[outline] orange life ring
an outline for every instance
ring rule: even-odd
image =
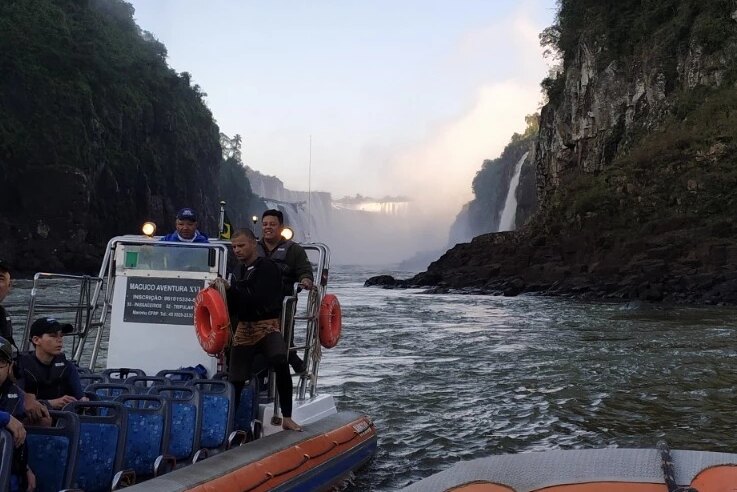
[[[209,354],[214,355],[222,352],[228,340],[230,332],[230,323],[227,305],[218,291],[212,287],[208,287],[199,291],[194,302],[194,321],[195,331],[199,342],[203,349]]]
[[[331,348],[337,345],[341,335],[342,323],[342,315],[339,301],[335,295],[331,294],[326,294],[323,298],[321,303],[319,315],[319,334],[321,345],[326,348]]]

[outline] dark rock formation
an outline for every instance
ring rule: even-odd
[[[393,276],[387,275],[380,275],[369,278],[365,281],[364,286],[380,286],[386,288],[391,288],[395,286],[397,282]]]
[[[213,234],[217,230],[218,196],[217,180],[221,159],[218,130],[197,86],[191,86],[188,73],[176,74],[166,63],[166,49],[148,33],[142,31],[133,20],[133,7],[120,0],[40,0],[32,2],[8,0],[0,2],[0,190],[0,254],[22,270],[90,272],[97,269],[104,245],[114,234],[137,233],[143,221],[154,220],[164,232],[173,227],[174,214],[179,207],[190,206],[200,210],[202,229]]]
[[[551,101],[543,108],[534,156],[539,209],[530,224],[515,233],[485,234],[450,250],[422,273],[399,284],[459,290],[476,289],[489,293],[510,295],[527,292],[655,301],[737,303],[737,200],[733,197],[737,184],[737,104],[737,22],[733,2],[668,1],[656,6],[628,0],[619,2],[616,9],[589,0],[563,1],[557,24],[545,33],[549,42],[561,50],[564,68],[558,77],[543,81]]]

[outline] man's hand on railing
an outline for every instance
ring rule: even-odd
[[[305,290],[311,290],[314,286],[313,282],[312,280],[308,278],[303,278],[299,283],[300,288],[304,289]]]

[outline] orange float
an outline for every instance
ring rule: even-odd
[[[322,300],[319,313],[319,322],[320,326],[319,331],[320,342],[323,347],[327,348],[331,348],[337,345],[341,335],[342,325],[342,315],[339,301],[335,295],[331,294],[326,294]]]
[[[218,291],[211,287],[207,287],[199,292],[195,298],[194,305],[194,324],[197,337],[199,342],[202,347],[208,354],[215,355],[221,353],[226,346],[230,332],[230,323],[227,305]]]

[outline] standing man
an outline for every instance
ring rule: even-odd
[[[176,214],[175,231],[161,238],[162,241],[204,243],[208,242],[208,237],[200,232],[197,228],[197,214],[192,208],[183,208]]]
[[[239,263],[235,273],[232,286],[222,278],[216,279],[212,284],[221,284],[226,290],[229,310],[237,323],[229,359],[229,378],[235,387],[236,408],[246,380],[252,377],[251,371],[254,358],[257,354],[263,354],[275,372],[279,402],[283,418],[282,427],[286,430],[301,430],[300,426],[291,418],[292,408],[293,385],[287,362],[287,347],[280,330],[279,320],[282,300],[282,283],[280,270],[274,262],[257,254],[257,241],[252,231],[248,229],[239,229],[232,235],[231,242],[234,254]]]
[[[9,293],[12,287],[12,283],[10,267],[6,261],[0,259],[0,303],[1,303]],[[13,340],[12,325],[10,317],[2,305],[0,304],[0,337],[4,338],[14,344]]]
[[[270,258],[281,268],[283,285],[282,290],[283,296],[289,296],[293,294],[294,283],[299,282],[301,288],[308,290],[313,289],[314,279],[311,264],[304,249],[301,245],[291,240],[287,240],[282,237],[283,227],[283,213],[275,209],[271,209],[264,212],[262,216],[262,237],[258,244],[258,256]],[[289,363],[296,373],[302,373],[307,368],[295,350],[289,352]],[[289,345],[293,345],[294,333],[292,329],[292,338]]]

